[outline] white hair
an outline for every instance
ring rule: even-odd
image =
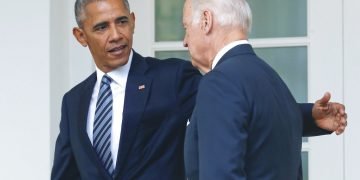
[[[200,22],[202,12],[207,9],[211,11],[214,15],[214,17],[221,26],[240,26],[244,33],[248,34],[251,28],[252,18],[251,10],[246,0],[191,0],[193,9],[193,17],[192,21],[196,24]]]

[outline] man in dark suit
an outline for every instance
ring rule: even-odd
[[[330,126],[338,127],[337,134],[341,134],[346,125],[346,115],[341,104],[333,104],[329,107],[330,94],[327,94],[313,106],[308,104],[300,105],[296,103],[288,88],[275,71],[254,53],[253,49],[247,40],[251,22],[251,10],[245,0],[209,0],[205,1],[197,0],[185,0],[183,22],[185,29],[184,46],[188,47],[192,60],[193,65],[205,73],[199,86],[195,107],[186,133],[185,144],[185,166],[187,178],[191,180],[223,180],[234,179],[261,180],[293,180],[301,177],[301,155],[302,135],[317,135],[322,133],[311,127],[317,127],[302,121],[305,115],[312,114],[319,126],[328,116],[323,112],[331,110],[337,117],[337,123],[331,125],[324,129],[331,130]],[[314,113],[314,109],[324,113],[320,114]]]
[[[54,163],[51,176],[53,180],[63,179],[68,180],[79,179],[94,180],[111,179],[168,180],[185,179],[183,155],[183,146],[186,123],[194,107],[198,83],[201,76],[199,72],[193,68],[189,62],[173,59],[162,61],[152,58],[144,58],[132,49],[132,39],[135,23],[135,18],[126,0],[77,0],[75,4],[75,15],[79,27],[73,29],[74,35],[82,46],[88,47],[93,57],[96,67],[96,72],[65,94],[63,98],[60,132],[56,143]],[[309,125],[308,132],[316,132],[317,128],[311,114],[312,104],[308,110],[305,123]],[[325,118],[324,123],[320,127],[331,130],[334,119]],[[314,111],[319,113],[322,117],[321,111]]]
[[[173,59],[162,61],[154,58],[144,57],[132,50],[132,40],[135,23],[135,16],[130,11],[128,2],[120,0],[105,0],[101,1],[89,0],[77,0],[75,8],[77,22],[79,26],[73,29],[74,35],[82,46],[89,47],[96,66],[96,72],[91,75],[64,95],[62,106],[62,115],[60,125],[60,133],[57,139],[54,162],[51,179],[56,180],[71,180],[75,179],[92,180],[118,179],[157,180],[184,180],[183,146],[186,123],[192,112],[197,88],[201,75],[188,61]]]

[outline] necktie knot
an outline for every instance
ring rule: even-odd
[[[110,84],[112,80],[106,73],[102,78],[102,83],[109,85],[110,85]]]

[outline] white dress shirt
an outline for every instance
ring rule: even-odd
[[[113,162],[113,166],[115,169],[117,159],[121,130],[123,115],[123,111],[125,95],[125,90],[129,71],[132,60],[133,52],[131,51],[127,64],[116,69],[106,74],[113,80],[110,85],[112,90],[113,104],[113,108],[111,138],[111,150]],[[97,66],[96,68],[97,80],[94,87],[91,99],[88,113],[87,124],[87,134],[92,144],[93,142],[93,127],[96,107],[99,91],[101,80],[105,73],[101,71]]]
[[[219,61],[224,55],[226,53],[231,49],[238,45],[243,44],[248,44],[250,43],[246,40],[238,40],[240,41],[235,41],[228,44],[221,49],[217,54],[214,59],[212,63],[212,68],[213,70]]]

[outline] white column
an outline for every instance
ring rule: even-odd
[[[356,0],[344,0],[344,65],[345,69],[344,74],[344,101],[346,105],[346,109],[348,116],[349,125],[347,128],[345,135],[345,180],[350,180],[359,179],[360,155],[360,142],[359,144],[360,133],[360,78],[360,25],[359,21],[360,13],[358,9],[360,6],[360,1]]]
[[[309,101],[313,102],[323,96],[324,92],[329,91],[332,95],[331,101],[343,102],[344,95],[343,86],[344,71],[343,62],[343,31],[342,26],[343,20],[342,1],[315,0],[317,1],[308,1],[309,5],[309,36],[310,40],[309,51],[309,77]],[[344,137],[343,135],[339,136],[333,135],[329,135],[311,138],[309,140],[310,149],[309,154],[309,180],[342,180],[344,176],[344,153],[343,149]]]
[[[60,0],[52,0],[50,4],[51,9],[50,14],[51,14],[50,33],[50,59],[51,57],[50,66],[50,87],[51,121],[50,128],[51,134],[50,138],[51,166],[52,164],[56,139],[59,132],[59,127],[61,112],[61,101],[64,94],[77,84],[82,81],[94,71],[93,61],[90,53],[88,49],[81,46],[76,40],[72,33],[72,28],[76,26],[76,23],[74,13],[74,6],[75,0],[68,1]]]
[[[154,16],[154,0],[131,0],[130,2],[129,0],[131,11],[135,12],[135,16],[136,20],[134,38],[133,47],[137,52],[144,56],[154,56],[154,54],[152,50],[152,48],[154,41],[155,32],[154,28],[155,24]]]
[[[50,21],[50,1],[44,0],[33,1],[21,0],[15,1],[7,1],[0,4],[0,22],[1,26],[0,31],[0,80],[1,84],[0,93],[0,141],[1,145],[0,152],[0,179],[5,180],[11,179],[42,180],[49,179],[50,171],[50,94],[50,55],[49,51]]]

